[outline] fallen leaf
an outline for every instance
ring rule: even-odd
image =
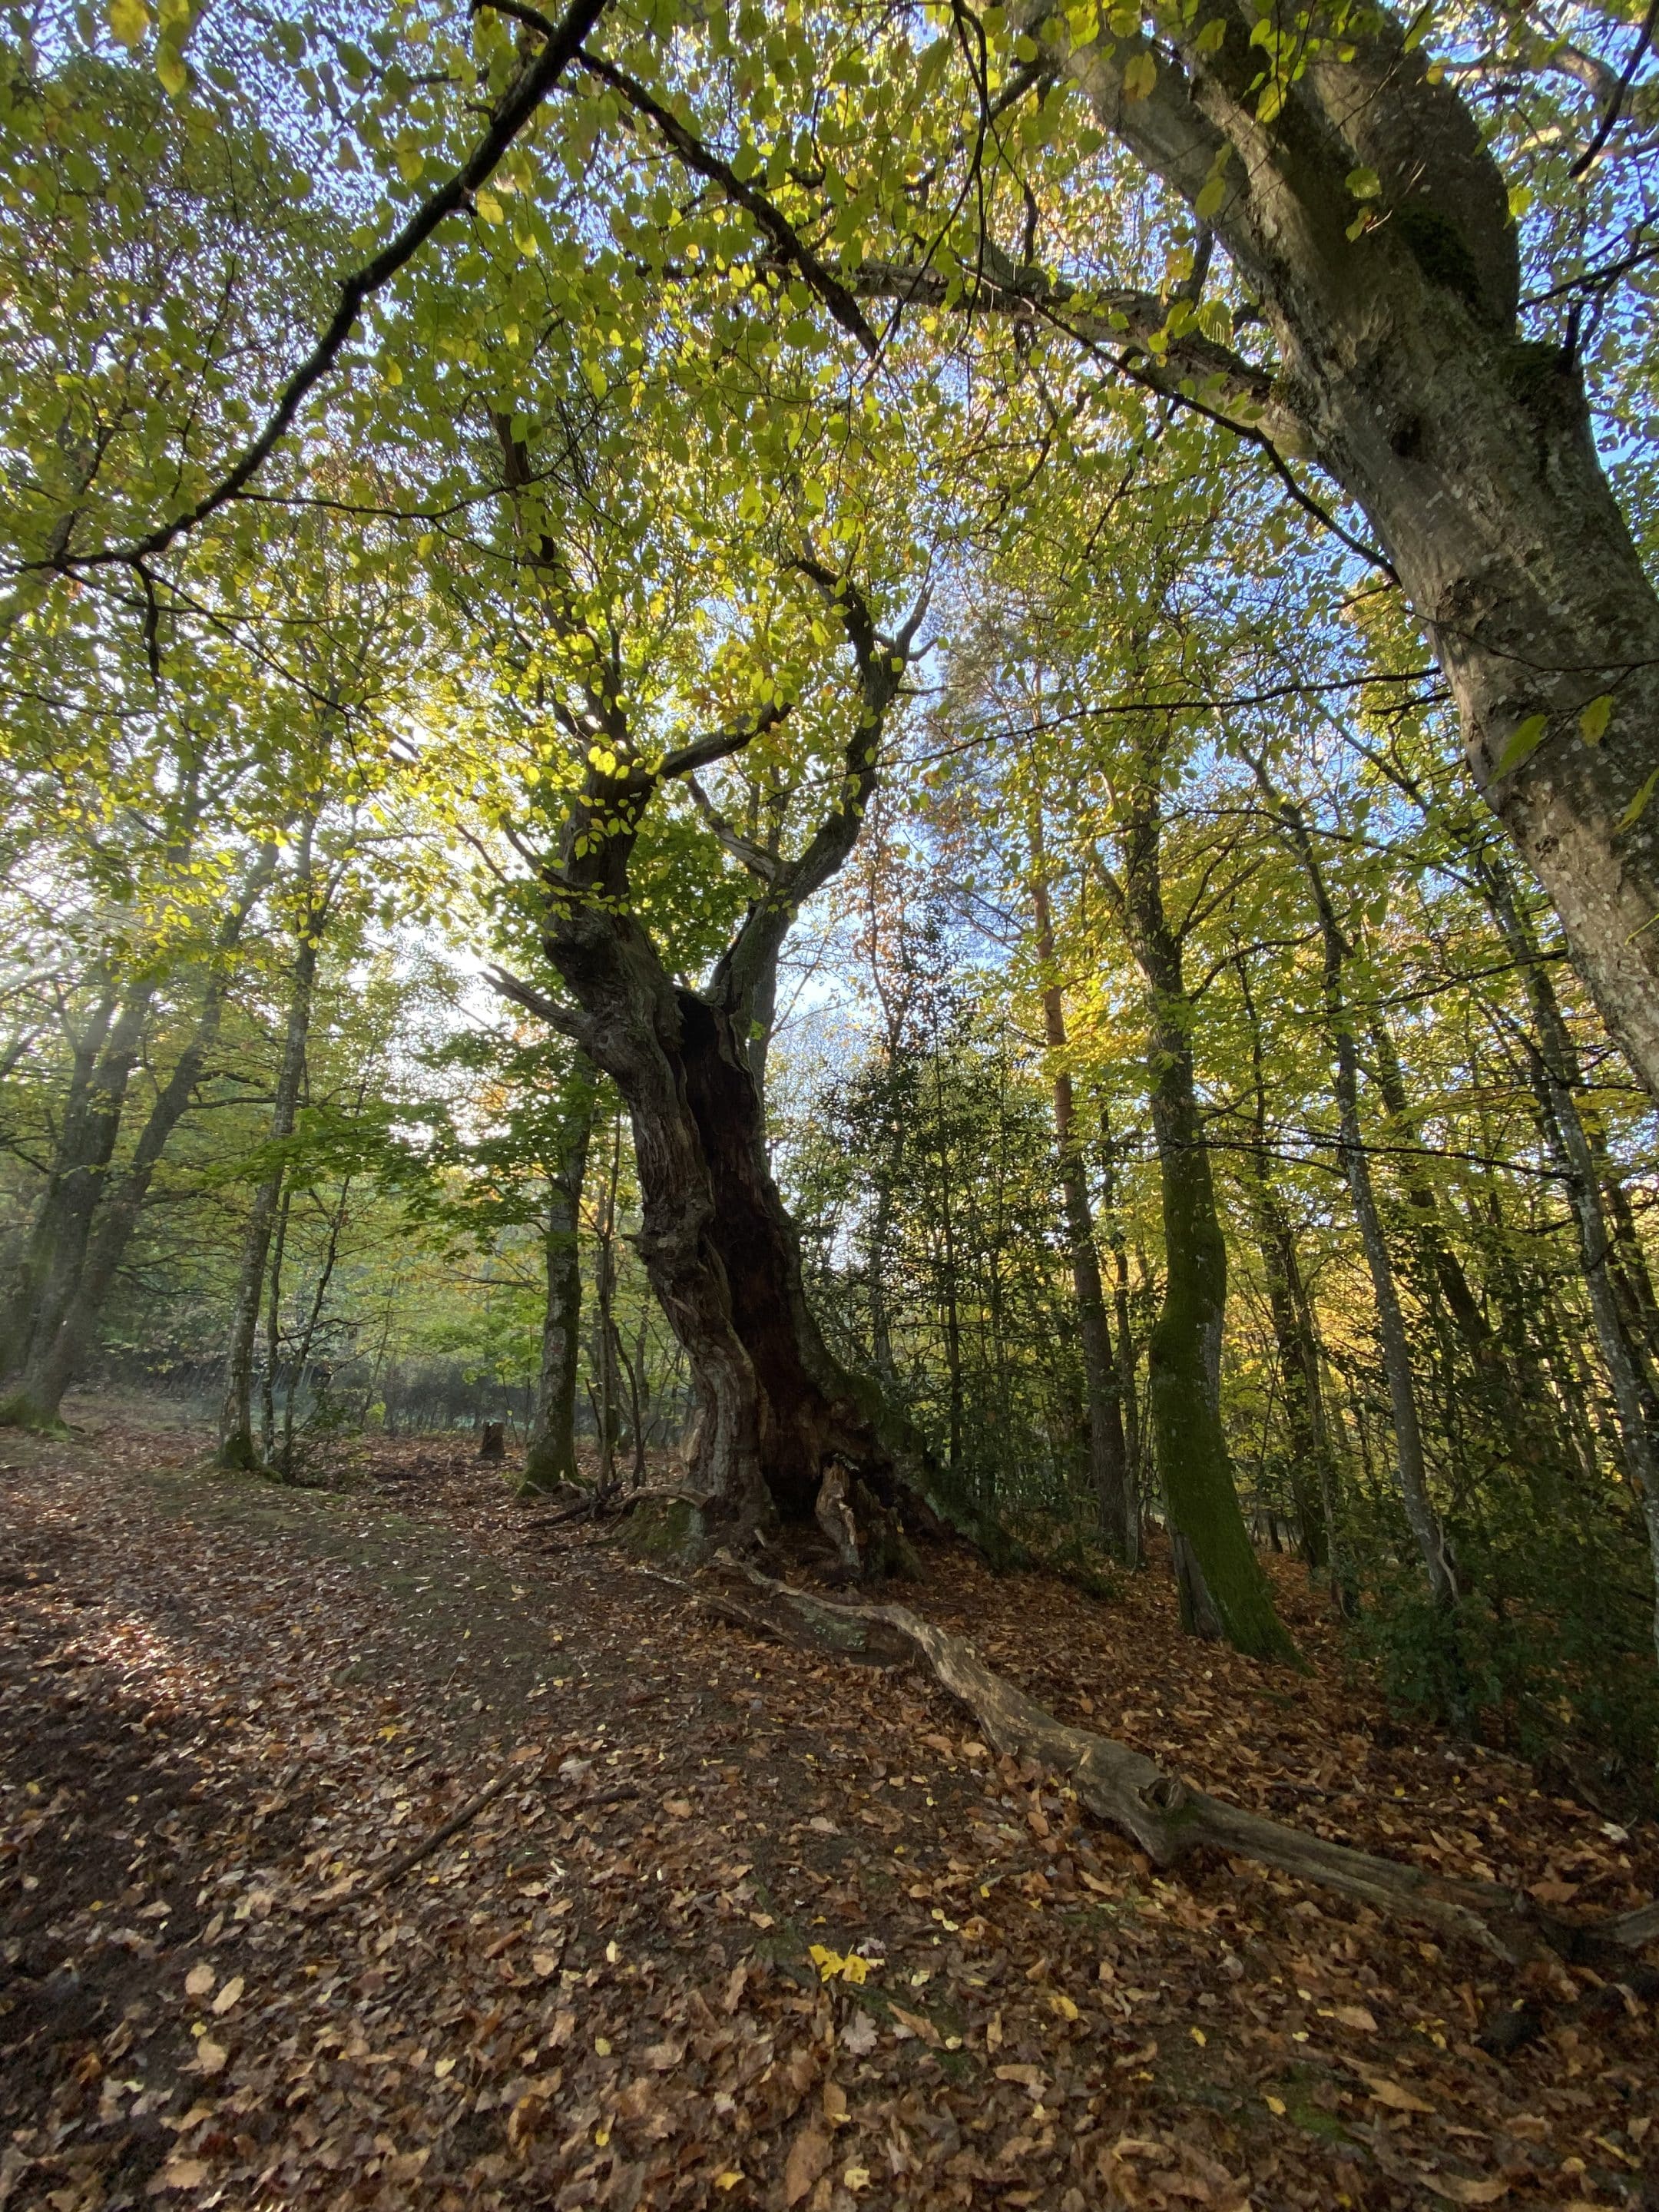
[[[840,2039],[843,2046],[855,2057],[866,2057],[877,2048],[879,2040],[878,2029],[871,2014],[859,2008],[843,2027]]]
[[[186,2158],[168,2160],[158,2178],[163,2187],[172,2189],[187,2189],[198,2187],[205,2179],[208,2172],[207,2162],[198,2159]]]
[[[693,1809],[690,1801],[683,1797],[664,1799],[664,1810],[675,1819],[686,1819],[690,1817]]]
[[[215,2016],[222,2016],[236,2005],[244,1993],[245,1978],[238,1974],[226,1983],[215,1999],[211,2008]]]
[[[829,2137],[817,2122],[809,2122],[795,2138],[786,2163],[783,2187],[785,2206],[792,2206],[804,2197],[829,2166],[831,2153]]]
[[[814,1832],[829,1836],[839,1835],[841,1832],[836,1823],[826,1816],[819,1814],[812,1817],[808,1823],[809,1828]]]
[[[1426,2188],[1454,2203],[1469,2205],[1484,2205],[1496,2203],[1509,2193],[1510,2183],[1501,2176],[1483,2179],[1468,2179],[1421,2171],[1418,2178]]]
[[[185,1987],[186,1994],[192,1998],[200,1998],[207,1995],[214,1987],[216,1978],[215,1969],[204,1961],[191,1967],[185,1978]]]
[[[559,1966],[562,1954],[545,1951],[538,1951],[532,1954],[532,1968],[538,1976],[544,1979],[555,1972]]]
[[[1366,2075],[1363,2078],[1373,2100],[1392,2109],[1407,2112],[1432,2113],[1435,2108],[1412,2091],[1387,2076]]]
[[[211,2075],[222,2071],[228,2062],[228,2051],[210,2038],[203,2037],[198,2043],[196,2048],[196,2068],[198,2072]]]
[[[1377,2033],[1377,2022],[1368,2008],[1358,2005],[1340,2005],[1332,2008],[1331,2016],[1342,2025],[1360,2031],[1370,2033]]]

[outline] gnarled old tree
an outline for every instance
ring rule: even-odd
[[[782,1517],[818,1518],[850,1574],[890,1559],[895,1536],[885,1512],[902,1498],[931,1514],[926,1450],[868,1380],[850,1375],[831,1355],[805,1299],[797,1236],[769,1168],[761,1087],[781,947],[800,906],[830,878],[851,853],[876,778],[884,727],[902,688],[926,602],[890,636],[881,634],[860,586],[805,555],[790,565],[822,595],[843,629],[857,670],[849,727],[819,821],[797,851],[744,835],[698,787],[700,807],[722,847],[757,882],[744,916],[700,989],[677,981],[632,899],[629,867],[647,814],[665,787],[736,757],[781,724],[792,708],[779,701],[666,750],[632,724],[617,653],[594,637],[576,695],[555,708],[586,763],[555,849],[539,868],[538,931],[564,1000],[498,970],[497,986],[556,1024],[617,1084],[633,1123],[643,1221],[636,1243],[655,1293],[688,1356],[701,1413],[690,1480],[724,1535],[743,1537]],[[558,550],[544,538],[532,550],[550,622],[576,622]]]

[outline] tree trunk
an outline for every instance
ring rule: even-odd
[[[1642,1508],[1655,1577],[1654,1641],[1659,1656],[1659,1443],[1650,1422],[1655,1385],[1639,1334],[1627,1325],[1614,1279],[1612,1243],[1602,1208],[1595,1159],[1574,1096],[1577,1066],[1576,1054],[1535,940],[1523,919],[1508,871],[1489,854],[1480,863],[1489,907],[1519,968],[1538,1031],[1537,1042],[1527,1040],[1528,1065],[1551,1145],[1561,1169],[1577,1230],[1595,1338],[1616,1408],[1620,1452]]]
[[[1077,1133],[1072,1077],[1062,1059],[1067,1045],[1061,989],[1054,969],[1054,946],[1040,812],[1033,811],[1030,836],[1036,952],[1042,967],[1042,1001],[1047,1042],[1052,1056],[1054,1132],[1075,1301],[1087,1415],[1090,1476],[1097,1506],[1101,1538],[1117,1559],[1130,1566],[1139,1560],[1139,1513],[1126,1444],[1120,1395],[1081,1146]]]
[[[1168,1504],[1183,1625],[1200,1635],[1224,1638],[1242,1651],[1261,1657],[1294,1657],[1244,1523],[1221,1418],[1220,1366],[1227,1279],[1226,1251],[1196,1093],[1191,1042],[1194,1011],[1185,990],[1180,940],[1168,925],[1161,892],[1161,810],[1154,779],[1147,775],[1132,798],[1121,910],[1146,985],[1152,1035],[1149,1074],[1154,1133],[1161,1170],[1166,1273],[1162,1306],[1149,1343],[1148,1394],[1158,1464]]]
[[[125,994],[111,1021],[94,1020],[102,1042],[84,1082],[73,1085],[51,1178],[32,1233],[21,1297],[21,1374],[3,1407],[4,1418],[27,1425],[54,1425],[69,1378],[69,1366],[53,1352],[81,1290],[98,1210],[106,1195],[133,1066],[142,1048],[154,996],[154,981],[146,979]]]
[[[1234,362],[1237,391],[1283,452],[1310,453],[1364,511],[1449,678],[1474,780],[1555,902],[1576,964],[1643,1080],[1659,1094],[1659,804],[1642,809],[1659,720],[1659,603],[1601,467],[1573,351],[1518,335],[1519,255],[1504,181],[1470,111],[1381,9],[1335,40],[1299,41],[1283,65],[1265,59],[1255,6],[1224,0],[1174,33],[1174,60],[1153,57],[1146,37],[1107,32],[1074,45],[1064,15],[1027,0],[1015,18],[1056,52],[1107,126],[1188,203],[1198,201],[1260,305],[1279,352],[1271,380]],[[1174,345],[1153,377],[1216,373],[1220,349],[1189,364]],[[1597,699],[1613,702],[1604,734],[1587,744],[1578,718]],[[1125,97],[1125,70],[1155,70],[1150,94]],[[1374,196],[1357,199],[1348,179],[1374,172]]]
[[[258,1186],[245,1237],[227,1358],[216,1458],[222,1468],[251,1469],[260,1464],[252,1420],[254,1352],[268,1254],[286,1168],[280,1163]],[[315,822],[310,822],[302,834],[297,880],[302,902],[282,1054],[273,1100],[269,1142],[280,1148],[293,1135],[302,1086],[325,905],[313,896],[312,843]]]
[[[1314,1571],[1331,1565],[1335,1540],[1334,1505],[1335,1482],[1324,1419],[1318,1358],[1291,1227],[1268,1168],[1266,1091],[1261,1027],[1244,955],[1235,962],[1250,1039],[1254,1103],[1252,1140],[1246,1170],[1253,1221],[1261,1261],[1279,1362],[1290,1451],[1290,1480],[1304,1558]]]
[[[553,905],[546,931],[549,956],[577,1005],[570,1025],[585,1052],[618,1086],[633,1127],[641,1197],[641,1226],[635,1242],[654,1291],[690,1361],[699,1417],[689,1479],[709,1499],[708,1518],[740,1536],[780,1517],[811,1521],[825,1472],[838,1462],[884,1501],[928,1490],[925,1452],[884,1407],[873,1387],[844,1371],[830,1355],[805,1301],[797,1236],[769,1172],[761,1103],[744,1024],[713,997],[674,986],[641,925],[628,913],[574,901]]]
[[[562,1114],[551,1158],[546,1163],[549,1192],[544,1245],[546,1296],[536,1395],[526,1446],[521,1486],[528,1493],[549,1489],[577,1478],[574,1437],[581,1291],[580,1243],[580,1207],[597,1097],[592,1073],[579,1063],[565,1079]]]
[[[64,1395],[80,1368],[136,1228],[165,1149],[190,1105],[218,1036],[229,982],[227,962],[239,944],[250,912],[269,880],[274,855],[262,854],[247,878],[236,904],[217,933],[194,1030],[155,1097],[125,1170],[105,1191],[88,1223],[80,1268],[55,1321],[46,1300],[33,1338],[20,1394],[43,1421],[57,1420]]]
[[[1410,1352],[1395,1278],[1376,1201],[1359,1115],[1358,1055],[1344,976],[1351,947],[1340,927],[1304,818],[1295,804],[1279,797],[1260,763],[1253,763],[1259,784],[1304,866],[1314,898],[1322,941],[1324,1007],[1335,1060],[1334,1089],[1339,1111],[1339,1149],[1372,1284],[1378,1319],[1378,1335],[1395,1435],[1398,1493],[1437,1607],[1449,1615],[1455,1613],[1459,1593],[1443,1529],[1429,1494],[1421,1430]]]

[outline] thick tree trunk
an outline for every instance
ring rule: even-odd
[[[523,1469],[523,1489],[531,1493],[577,1480],[574,1425],[579,1359],[581,1286],[579,1219],[597,1098],[592,1073],[580,1064],[565,1079],[563,1108],[552,1157],[546,1163],[549,1188],[547,1219],[544,1239],[546,1292],[537,1388]]]
[[[730,1535],[760,1530],[777,1517],[811,1520],[825,1474],[839,1465],[884,1504],[908,1495],[926,1502],[927,1455],[866,1383],[845,1372],[830,1353],[805,1300],[797,1237],[769,1171],[762,1109],[744,1025],[714,999],[673,985],[641,925],[625,912],[573,902],[556,906],[547,927],[547,952],[576,1004],[570,1026],[585,1052],[617,1085],[633,1127],[643,1218],[635,1243],[656,1295],[690,1360],[699,1415],[690,1482],[709,1499],[708,1516]]]
[[[1233,387],[1282,452],[1311,454],[1364,512],[1449,680],[1474,781],[1557,906],[1575,963],[1645,1084],[1659,1091],[1659,803],[1631,817],[1649,782],[1659,720],[1659,603],[1598,461],[1577,362],[1555,346],[1522,339],[1516,327],[1520,262],[1505,182],[1470,112],[1382,11],[1273,64],[1253,0],[1220,0],[1174,33],[1174,58],[1113,27],[1079,44],[1047,0],[1024,0],[1014,16],[1054,52],[1107,126],[1188,203],[1199,201],[1260,306],[1278,346],[1279,374],[1266,379],[1235,362]],[[1214,373],[1220,349],[1186,362],[1176,342],[1162,362],[1143,356],[1154,379]],[[1601,697],[1613,702],[1604,735],[1586,743],[1579,715]],[[1151,94],[1125,97],[1125,71],[1153,70]],[[1374,196],[1358,199],[1348,179],[1374,172]]]
[[[228,1351],[216,1455],[219,1466],[248,1470],[260,1464],[253,1429],[252,1399],[255,1345],[270,1246],[286,1170],[281,1164],[257,1187],[244,1241]],[[302,1085],[313,997],[321,925],[321,914],[307,896],[298,938],[283,1046],[273,1101],[268,1141],[280,1147],[293,1135]],[[309,838],[302,863],[302,882],[309,883]]]
[[[1126,848],[1123,913],[1131,945],[1146,981],[1151,1029],[1150,1083],[1154,1133],[1161,1170],[1166,1275],[1163,1304],[1149,1343],[1148,1394],[1158,1464],[1168,1506],[1183,1623],[1201,1636],[1223,1637],[1241,1650],[1261,1657],[1294,1657],[1294,1647],[1279,1620],[1243,1517],[1221,1417],[1220,1366],[1227,1280],[1226,1251],[1196,1092],[1191,1042],[1194,1015],[1184,987],[1181,944],[1167,922],[1162,896],[1158,794],[1149,781],[1136,796]]]

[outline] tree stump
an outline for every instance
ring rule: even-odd
[[[506,1454],[504,1421],[484,1421],[482,1425],[478,1455],[482,1460],[500,1462],[504,1460]]]

